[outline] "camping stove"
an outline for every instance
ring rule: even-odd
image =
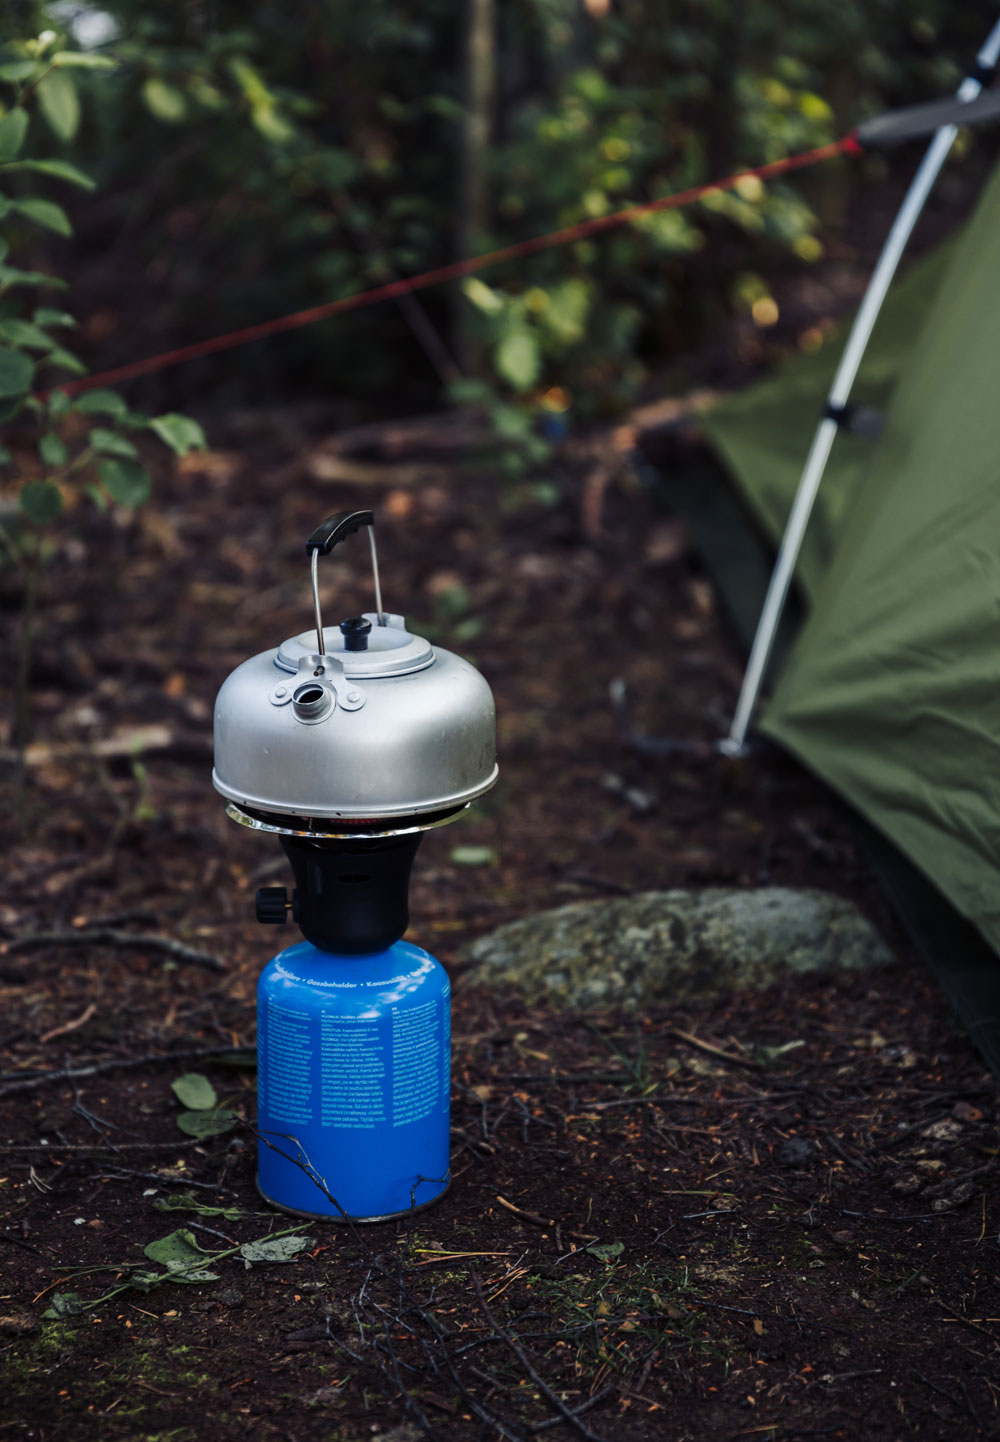
[[[290,900],[284,887],[265,887],[256,893],[258,921],[285,925],[289,911],[305,938],[272,958],[258,986],[258,1187],[266,1200],[288,1211],[335,1220],[376,1221],[407,1213],[437,1200],[449,1186],[450,988],[444,969],[428,952],[401,939],[407,928],[410,868],[424,831],[454,820],[496,781],[494,705],[489,686],[470,664],[407,630],[403,616],[383,611],[371,510],[334,514],[308,538],[315,626],[244,662],[225,681],[216,700],[214,787],[228,800],[227,813],[240,824],[278,837],[291,865],[296,887]],[[318,591],[317,560],[362,527],[368,527],[376,609],[324,629]]]

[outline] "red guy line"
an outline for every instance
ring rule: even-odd
[[[328,318],[435,285],[459,279],[502,262],[530,255],[626,224],[643,215],[686,206],[712,192],[731,190],[748,178],[766,179],[813,165],[841,154],[862,154],[862,149],[853,131],[837,141],[746,170],[717,181],[693,187],[601,217],[597,217],[477,256],[471,257],[316,306],[72,381],[57,386],[71,397],[103,384],[115,383],[160,370],[276,334],[307,326]]]

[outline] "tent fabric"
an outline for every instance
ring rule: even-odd
[[[727,399],[704,418],[704,430],[739,484],[754,515],[775,546],[780,541],[797,484],[842,351],[845,334],[839,326],[826,335],[820,349],[792,358],[773,376]],[[862,364],[852,401],[884,411],[900,374],[913,351],[946,268],[952,246],[945,244],[917,263],[891,291],[883,307]],[[873,440],[841,430],[832,453],[798,563],[797,578],[807,596],[812,598],[830,563],[854,489],[872,457]]]
[[[912,326],[880,441],[870,446],[867,465],[858,459],[862,438],[837,438],[836,462],[801,575],[812,607],[762,719],[762,729],[824,778],[918,866],[995,949],[1000,950],[1000,367],[1000,170],[954,250],[923,326]],[[813,403],[802,427],[807,434],[789,467],[790,427],[780,421],[778,381],[773,384],[770,449],[760,440],[738,443],[731,410],[709,426],[757,513],[776,531],[783,525],[821,402]],[[803,381],[796,380],[783,395],[786,417],[803,409]],[[737,417],[745,424],[754,404],[747,394]],[[882,385],[891,386],[887,356]]]

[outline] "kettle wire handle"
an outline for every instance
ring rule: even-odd
[[[306,549],[311,561],[311,579],[317,638],[317,655],[325,655],[325,648],[318,590],[318,558],[331,552],[335,546],[364,526],[368,527],[377,618],[379,626],[385,626],[374,532],[374,514],[371,509],[337,513],[325,519],[312,533],[306,543]]]

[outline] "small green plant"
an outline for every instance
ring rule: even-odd
[[[42,1315],[48,1319],[60,1319],[91,1311],[129,1289],[146,1293],[164,1283],[205,1284],[219,1280],[219,1275],[209,1269],[219,1261],[239,1254],[247,1270],[256,1264],[292,1262],[302,1250],[313,1243],[313,1238],[301,1235],[307,1223],[300,1224],[252,1241],[241,1243],[213,1252],[201,1248],[191,1229],[180,1228],[146,1245],[143,1253],[159,1270],[152,1270],[142,1264],[127,1263],[114,1270],[128,1273],[127,1278],[94,1300],[85,1300],[75,1291],[54,1291],[49,1307]]]
[[[206,1077],[197,1073],[188,1073],[175,1080],[171,1088],[184,1109],[177,1118],[178,1127],[187,1135],[201,1139],[225,1134],[239,1124],[240,1119],[237,1113],[219,1105],[215,1089]]]
[[[540,1277],[533,1282],[532,1293],[539,1305],[551,1311],[564,1328],[560,1345],[572,1356],[578,1373],[593,1373],[592,1386],[610,1374],[626,1372],[647,1356],[651,1347],[664,1345],[672,1349],[707,1351],[717,1344],[707,1331],[703,1315],[690,1302],[686,1275],[675,1275],[646,1261],[633,1265],[620,1262],[620,1242],[585,1249],[600,1265],[555,1277]]]
[[[559,499],[559,490],[545,476],[545,470],[554,453],[553,443],[542,433],[540,422],[544,419],[544,407],[539,407],[530,396],[514,399],[501,395],[498,389],[483,380],[463,379],[452,384],[448,393],[454,405],[478,407],[487,419],[492,435],[484,457],[505,481],[515,483],[533,479],[534,500],[551,504]],[[507,375],[502,376],[507,385],[520,396],[530,390],[537,370],[524,370],[516,381]]]
[[[626,1087],[626,1091],[634,1090],[641,1095],[648,1095],[659,1089],[661,1082],[654,1078],[647,1045],[638,1022],[634,1026],[635,1052],[633,1057],[609,1035],[589,1024],[588,1028],[622,1064],[634,1079]]]
[[[200,425],[185,416],[169,414],[151,418],[132,411],[117,391],[95,388],[73,395],[60,379],[85,375],[86,368],[63,340],[77,322],[67,310],[38,302],[38,294],[67,289],[62,277],[11,260],[35,249],[40,231],[66,238],[73,229],[65,209],[36,188],[53,183],[93,190],[93,179],[70,161],[39,154],[45,128],[57,142],[71,142],[80,124],[80,105],[73,70],[112,70],[116,62],[109,56],[70,49],[53,30],[45,30],[36,38],[10,41],[0,53],[0,183],[0,426],[18,435],[9,446],[0,441],[0,464],[10,477],[15,501],[8,523],[0,529],[0,542],[21,578],[24,596],[15,694],[14,743],[23,754],[29,731],[29,675],[39,573],[53,549],[49,533],[64,511],[86,500],[103,512],[113,505],[133,510],[148,500],[152,484],[132,435],[149,430],[178,455],[206,445]]]

